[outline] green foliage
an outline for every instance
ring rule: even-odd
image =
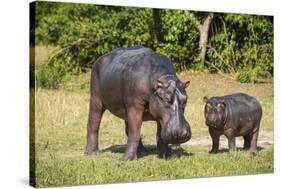
[[[61,65],[42,64],[40,65],[38,65],[36,69],[36,76],[35,74],[36,81],[36,85],[37,87],[41,87],[49,89],[56,89],[60,87],[60,85],[64,83],[67,79],[67,72],[64,67],[60,66]]]
[[[234,73],[238,72],[237,80],[243,82],[249,82],[258,78],[269,77],[273,77],[273,24],[269,18],[271,17],[247,15],[227,14],[217,15],[215,27],[220,23],[220,25],[212,30],[216,30],[210,39],[210,45],[207,53],[209,62],[220,70],[229,73]]]
[[[163,24],[161,32],[164,39],[158,43],[156,50],[161,53],[167,56],[173,61],[174,67],[176,71],[182,71],[187,69],[193,62],[196,58],[197,54],[197,45],[199,38],[199,34],[197,30],[196,31],[196,26],[192,22],[190,16],[183,11],[171,10],[162,11],[161,21]]]
[[[249,70],[249,81],[261,78],[273,76],[273,22],[272,17],[249,15],[216,13],[211,25],[205,65],[199,65],[200,55],[198,47],[200,35],[199,29],[205,18],[205,13],[177,10],[166,10],[146,8],[139,8],[66,3],[36,2],[36,24],[35,35],[37,44],[53,45],[57,47],[48,60],[50,66],[55,65],[61,65],[66,72],[72,74],[79,74],[90,68],[97,58],[115,48],[124,47],[128,47],[134,45],[141,45],[149,47],[169,57],[172,61],[176,71],[181,71],[189,69],[207,69],[212,73],[219,71],[226,73],[234,74],[245,70]]]
[[[236,80],[242,83],[249,83],[251,80],[251,72],[248,70],[242,70],[240,71],[239,71],[237,75]]]
[[[70,73],[80,73],[85,67],[99,56],[107,52],[113,48],[117,47],[117,45],[113,46],[115,33],[111,28],[115,28],[116,22],[115,12],[113,8],[109,7],[103,9],[95,6],[84,4],[69,4],[59,3],[60,7],[58,10],[39,21],[40,25],[36,31],[38,42],[60,46],[53,53],[49,60],[50,63],[64,65],[66,71]],[[38,8],[40,8],[41,3],[44,4],[44,2],[38,2]]]

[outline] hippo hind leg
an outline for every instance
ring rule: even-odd
[[[250,148],[251,144],[252,134],[248,134],[244,136],[243,135],[244,141],[244,147],[243,145],[244,150],[248,150]]]
[[[138,144],[138,152],[145,152],[146,150],[142,142],[142,141],[141,137]],[[127,138],[128,136],[129,130],[128,123],[129,122],[125,121],[125,131]]]
[[[142,123],[142,114],[143,110],[140,109],[135,107],[130,107],[127,109],[127,113],[126,120],[128,123],[128,138],[126,150],[122,158],[124,160],[133,160],[137,159],[137,150],[140,139],[140,131]]]
[[[256,152],[257,150],[257,143],[259,131],[259,129],[256,129],[252,134],[251,140],[250,143],[250,151],[252,152]]]
[[[88,121],[87,128],[87,142],[85,152],[85,154],[89,155],[94,154],[98,154],[100,151],[98,145],[98,137],[100,124],[103,113],[105,110],[100,99],[94,95],[92,95],[91,97],[90,104],[90,108]]]
[[[256,152],[257,150],[257,143],[259,131],[259,123],[252,132],[244,136],[243,135],[244,141],[244,148],[245,150],[249,150],[249,148],[251,152]]]
[[[257,121],[254,125],[254,127],[251,138],[250,145],[250,151],[253,152],[257,152],[257,143],[259,132],[260,125],[261,121],[262,111],[260,108],[260,111],[257,111],[257,115],[256,115],[259,119]]]

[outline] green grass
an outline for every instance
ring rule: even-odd
[[[41,160],[36,171],[38,179],[37,182],[39,186],[53,186],[62,185],[98,183],[130,182],[152,180],[173,179],[212,176],[239,175],[244,174],[271,173],[273,169],[272,149],[268,149],[261,151],[255,156],[245,152],[237,152],[232,154],[224,153],[213,155],[209,155],[206,153],[199,152],[195,149],[187,147],[183,149],[185,153],[179,152],[168,160],[159,159],[156,154],[158,152],[153,148],[136,161],[126,162],[120,160],[121,152],[123,152],[123,148],[119,151],[114,152],[110,151],[105,152],[97,156],[84,156],[80,153],[59,155],[51,154],[47,157]],[[207,150],[207,148],[202,148],[202,150]],[[181,154],[181,156],[176,156]]]
[[[249,84],[242,84],[215,74],[211,75],[203,72],[185,72],[178,74],[181,80],[190,80],[191,84],[188,89],[189,99],[185,113],[192,130],[192,139],[178,148],[173,147],[173,155],[169,160],[159,159],[155,144],[156,126],[155,122],[144,122],[141,132],[144,144],[148,150],[144,153],[139,154],[139,160],[128,162],[120,160],[125,149],[126,139],[124,128],[124,121],[106,111],[101,123],[99,147],[105,151],[97,156],[87,156],[83,154],[86,141],[86,128],[88,113],[90,73],[75,76],[60,90],[51,90],[37,89],[35,93],[36,114],[35,121],[35,146],[36,152],[35,156],[36,166],[35,173],[37,186],[51,186],[127,182],[184,178],[267,173],[273,173],[273,83]],[[259,145],[261,149],[256,155],[240,150],[234,153],[223,152],[215,155],[208,154],[211,144],[207,128],[204,124],[203,110],[204,104],[202,98],[204,96],[222,95],[234,92],[246,92],[256,97],[261,102],[263,109],[263,116],[261,126],[261,134]],[[40,62],[46,60],[41,57]],[[220,140],[225,143],[225,138]],[[242,147],[239,142],[237,147]]]

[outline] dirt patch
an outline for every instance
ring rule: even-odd
[[[273,131],[263,131],[259,133],[258,144],[258,146],[273,145],[274,143],[274,135]],[[205,137],[201,137],[193,138],[184,145],[212,145],[211,138],[210,136],[203,136]],[[243,137],[237,137],[236,139],[236,143],[237,147],[242,147],[244,142]],[[221,136],[220,141],[220,146],[223,147],[227,147],[227,140],[225,136]]]

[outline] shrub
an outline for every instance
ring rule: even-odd
[[[59,66],[55,66],[50,64],[43,64],[36,66],[36,77],[35,75],[36,81],[36,85],[37,87],[41,87],[49,89],[56,89],[60,87],[66,80],[67,82],[67,74],[66,70]]]
[[[199,44],[201,24],[204,22],[205,17],[203,13],[199,12],[178,10],[106,6],[86,4],[58,3],[36,2],[36,23],[35,30],[36,44],[41,43],[45,45],[51,44],[57,47],[48,60],[51,64],[39,69],[44,69],[46,73],[39,74],[37,81],[40,86],[45,86],[50,88],[59,87],[59,82],[63,82],[67,74],[79,74],[89,68],[95,61],[99,57],[115,48],[124,47],[128,47],[134,45],[142,45],[150,48],[169,57],[172,61],[174,67],[176,71],[183,71],[188,69],[197,70],[208,69],[210,73],[223,72],[221,73],[237,74],[237,80],[241,82],[247,82],[261,78],[273,76],[273,17],[269,16],[221,13],[215,13],[210,28],[206,56],[204,64],[201,63]]]
[[[251,80],[251,72],[247,70],[242,70],[238,72],[236,78],[236,80],[242,83],[249,83]]]

